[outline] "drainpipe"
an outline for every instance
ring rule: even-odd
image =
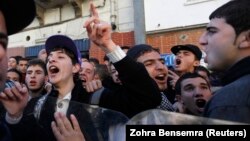
[[[146,42],[146,36],[145,21],[144,4],[144,0],[133,0],[134,10],[134,30],[135,44],[145,44]]]
[[[116,23],[117,16],[115,11],[116,9],[116,0],[110,0],[110,13],[111,13],[110,17],[111,27],[112,25],[112,30],[116,30],[116,26],[117,28]]]

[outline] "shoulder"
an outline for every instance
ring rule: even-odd
[[[245,75],[237,80],[225,86],[216,92],[210,101],[210,107],[229,106],[249,105],[250,105],[250,75]]]

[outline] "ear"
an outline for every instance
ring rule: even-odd
[[[180,95],[178,102],[181,104],[179,104],[179,108],[178,108],[180,113],[185,113],[186,111],[186,106],[184,102],[181,97]]]
[[[180,94],[176,94],[176,96],[175,97],[177,101],[181,103],[181,95]]]
[[[80,64],[76,63],[73,67],[72,69],[73,73],[76,73],[80,71]]]
[[[48,75],[46,75],[44,79],[45,79],[45,83],[49,81]]]
[[[238,40],[239,44],[239,48],[243,48],[242,49],[246,48],[250,48],[250,30],[243,32],[239,35]]]
[[[98,74],[95,74],[94,76],[94,80],[100,80],[100,78]]]
[[[199,60],[195,60],[194,65],[195,66],[199,66],[200,65],[200,61]]]

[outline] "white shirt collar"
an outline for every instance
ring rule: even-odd
[[[64,96],[62,100],[70,100],[72,96],[70,91],[69,93]]]

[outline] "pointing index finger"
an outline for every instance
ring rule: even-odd
[[[99,19],[99,15],[93,3],[91,1],[90,6],[90,10],[91,16],[97,18],[95,19]]]

